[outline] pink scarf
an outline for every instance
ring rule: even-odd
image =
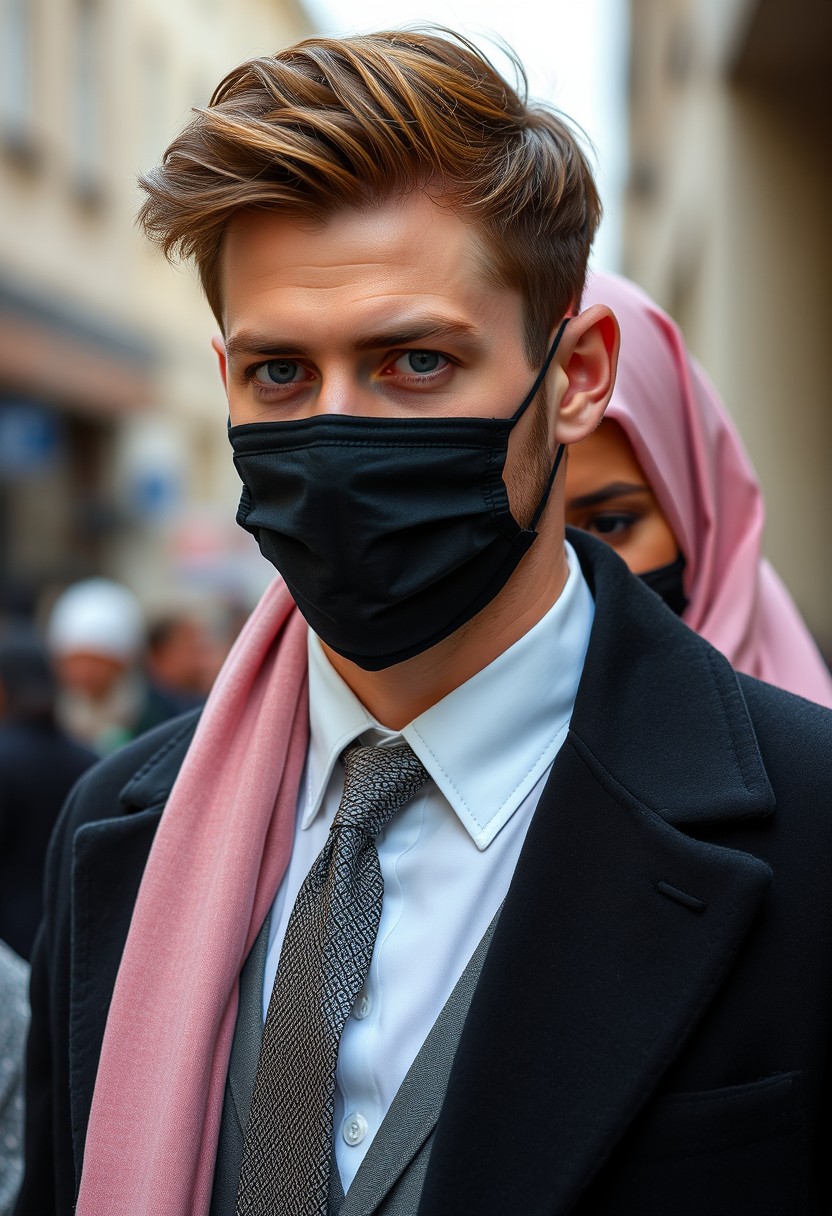
[[[760,488],[743,445],[713,386],[687,351],[679,328],[645,293],[622,277],[597,273],[590,276],[582,307],[604,302],[614,310],[621,327],[621,349],[616,386],[605,415],[621,425],[686,558],[685,587],[689,602],[683,619],[724,654],[737,669],[825,705],[832,706],[832,679],[789,593],[762,554],[764,508]]]
[[[306,626],[283,583],[277,579],[268,588],[221,671],[160,821],[140,888],[109,1011],[87,1133],[77,1216],[206,1216],[209,1208],[225,1081],[237,1011],[239,970],[268,912],[291,853],[298,791],[308,742]]]

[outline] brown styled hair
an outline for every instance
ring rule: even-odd
[[[391,31],[341,39],[312,38],[267,57],[252,58],[228,74],[217,88],[208,107],[199,110],[166,150],[162,164],[139,180],[147,196],[138,215],[142,227],[168,256],[194,257],[209,304],[222,326],[219,262],[224,228],[240,208],[270,208],[285,216],[323,220],[339,207],[364,205],[416,189],[426,189],[478,227],[490,260],[489,274],[497,283],[519,292],[525,301],[526,346],[531,362],[541,362],[552,327],[581,299],[589,250],[600,218],[600,205],[587,159],[568,123],[553,109],[527,102],[522,67],[515,61],[522,88],[518,94],[468,40],[443,29],[439,32]]]

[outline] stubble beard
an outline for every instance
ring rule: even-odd
[[[547,488],[554,458],[549,451],[548,401],[544,384],[529,409],[533,412],[530,421],[529,433],[513,464],[511,471],[506,470],[504,476],[514,517],[519,525],[526,530],[530,527]]]

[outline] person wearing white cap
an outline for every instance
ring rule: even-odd
[[[146,638],[143,614],[137,599],[127,587],[106,578],[92,578],[75,584],[62,593],[54,604],[47,628],[47,640],[59,680],[58,718],[70,735],[102,754],[112,751],[132,736],[143,707],[146,692],[140,670]]]

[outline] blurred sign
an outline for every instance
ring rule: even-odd
[[[185,488],[187,461],[184,437],[165,418],[151,417],[124,421],[118,433],[117,483],[119,487],[122,507],[133,517],[145,523],[164,524],[176,518],[181,509]]]
[[[161,521],[174,516],[181,500],[182,490],[180,479],[176,471],[150,468],[132,470],[132,475],[125,487],[128,504],[133,513],[143,520]]]
[[[61,444],[61,431],[57,419],[47,408],[32,403],[0,401],[0,478],[7,480],[26,478],[48,471],[54,464],[60,452]]]
[[[170,537],[170,563],[176,577],[182,584],[225,597],[234,602],[240,601],[252,606],[275,575],[274,568],[262,557],[255,540],[235,523],[233,502],[225,506],[197,507],[183,513]]]

